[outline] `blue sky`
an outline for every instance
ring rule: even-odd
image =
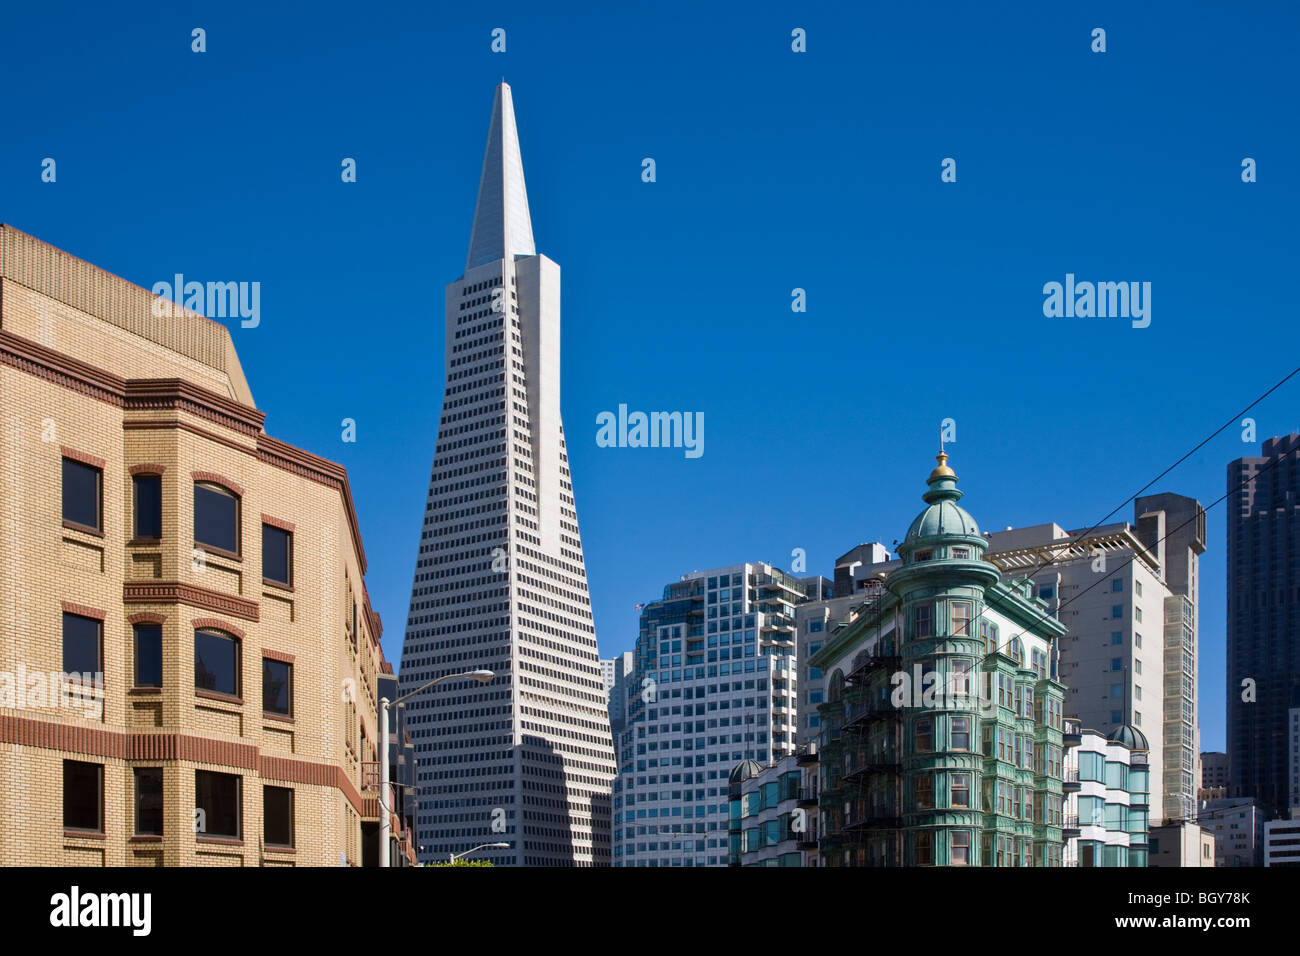
[[[246,3],[181,4],[163,14],[53,1],[8,9],[0,39],[7,108],[0,145],[0,219],[146,287],[179,271],[192,278],[262,282],[261,326],[231,332],[270,433],[348,466],[369,557],[368,591],[386,623],[385,652],[398,659],[441,396],[443,287],[462,272],[495,82],[505,76],[514,92],[537,246],[564,269],[564,415],[602,655],[632,648],[641,603],[683,572],[753,559],[788,567],[795,547],[819,573],[858,541],[898,539],[917,510],[943,417],[958,421],[951,454],[971,511],[987,530],[1051,521],[1077,528],[1098,520],[1295,366],[1294,224],[1300,217],[1295,5],[999,3],[656,5],[317,5],[293,11]],[[1214,508],[1202,570],[1201,724],[1204,750],[1223,748],[1224,515]],[[1152,325],[1141,330],[1122,319],[1044,318],[1042,286],[1069,273],[1083,280],[1152,282]],[[597,448],[595,416],[618,407],[704,412],[706,451]],[[1225,492],[1225,464],[1254,450],[1231,428],[1155,487],[1213,501]],[[1300,428],[1296,379],[1255,410],[1260,438]],[[942,158],[957,159],[957,183],[940,183]],[[342,158],[358,160],[358,182],[340,182]],[[191,28],[207,30],[207,53],[191,53]],[[1242,158],[1258,161],[1258,183],[1241,182]],[[1107,52],[1090,52],[1092,28],[1107,30]],[[357,443],[341,442],[342,418],[357,420]],[[807,313],[791,313],[792,289],[807,290]],[[807,53],[790,51],[793,28],[807,30]],[[57,160],[57,182],[40,182],[43,158]],[[489,50],[494,27],[506,29],[506,53]],[[643,158],[656,160],[657,182],[641,182]]]

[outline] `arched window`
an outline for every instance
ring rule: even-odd
[[[194,542],[196,547],[204,547],[236,555],[240,554],[240,499],[234,492],[213,482],[199,481],[194,484]]]
[[[238,638],[225,632],[209,628],[200,628],[195,631],[195,688],[234,697],[240,697],[242,688],[241,675],[241,643]]]
[[[834,702],[842,700],[844,680],[842,672],[837,669],[832,675],[829,686],[829,701]]]

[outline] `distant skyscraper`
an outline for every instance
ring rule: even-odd
[[[497,87],[465,273],[446,288],[445,389],[401,662],[400,687],[403,694],[438,676],[483,667],[498,675],[486,686],[451,681],[407,702],[416,750],[423,860],[440,859],[483,843],[508,842],[511,848],[476,854],[501,865],[609,865],[609,789],[615,766],[560,408],[560,269],[535,251],[510,87]]]
[[[1222,752],[1206,752],[1201,754],[1202,772],[1201,787],[1207,789],[1227,788],[1229,780],[1229,766],[1227,754]]]
[[[1300,705],[1300,461],[1300,433],[1264,441],[1261,457],[1244,457],[1229,464],[1227,478],[1228,571],[1227,592],[1227,751],[1229,755],[1230,793],[1235,797],[1253,797],[1270,816],[1284,813],[1290,800],[1288,710]],[[1244,701],[1247,689],[1253,681],[1253,693]]]
[[[662,600],[647,604],[641,615],[627,721],[618,739],[619,775],[614,787],[614,861],[616,866],[726,866],[729,858],[728,781],[732,770],[741,760],[754,760],[764,767],[794,750],[797,693],[794,610],[807,599],[806,583],[762,562],[690,573],[665,588]]]
[[[624,725],[626,713],[626,700],[631,676],[634,669],[634,653],[628,650],[611,659],[600,659],[602,682],[607,694],[607,703],[612,733],[616,736]]]

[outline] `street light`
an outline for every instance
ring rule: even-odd
[[[484,684],[494,679],[494,672],[485,668],[472,671],[439,677],[401,696],[390,702],[386,697],[380,699],[380,796],[379,867],[390,867],[391,808],[385,805],[389,788],[390,769],[389,762],[389,708],[443,681],[468,678]]]
[[[498,842],[494,843],[489,843],[480,845],[458,854],[450,854],[448,863],[451,863],[480,849],[491,848],[499,848],[503,849],[510,848],[511,844],[503,842]]]

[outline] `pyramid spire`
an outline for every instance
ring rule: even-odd
[[[497,88],[485,154],[467,261],[466,270],[500,259],[535,255],[535,250],[512,97],[510,87],[503,80]]]

